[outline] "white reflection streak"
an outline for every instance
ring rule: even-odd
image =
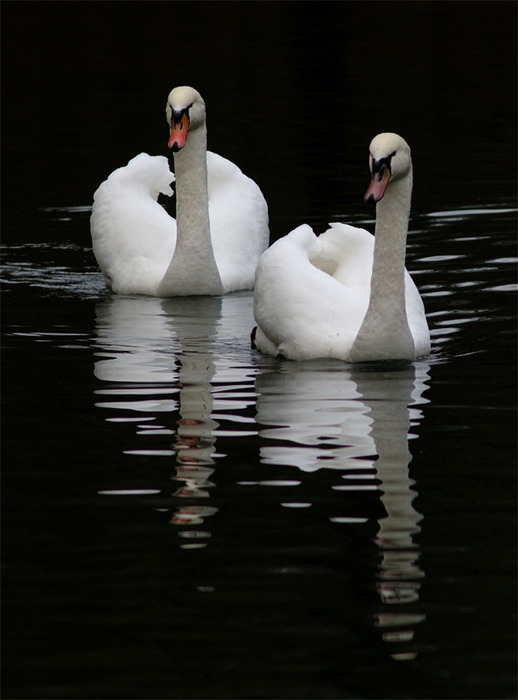
[[[174,480],[182,483],[172,496],[184,498],[205,498],[209,496],[208,489],[214,485],[208,480],[214,470],[209,466],[214,464],[213,454],[215,450],[215,441],[214,432],[219,424],[212,419],[213,401],[210,381],[214,375],[214,363],[208,353],[190,353],[186,350],[179,359],[180,367],[179,376],[180,388],[180,419],[178,423],[176,446],[178,465]],[[172,524],[182,524],[190,520],[186,516],[186,507],[182,506],[171,520]],[[199,524],[200,509],[195,510],[196,524]]]
[[[144,297],[112,296],[97,306],[97,339],[98,349],[94,375],[102,381],[111,383],[110,388],[95,392],[110,400],[99,401],[96,406],[112,410],[108,420],[123,422],[126,417],[114,416],[113,411],[136,411],[145,414],[139,421],[165,420],[170,412],[179,411],[180,417],[173,431],[148,422],[140,426],[140,435],[176,434],[176,439],[170,454],[176,455],[176,471],[172,479],[180,483],[171,496],[187,501],[175,509],[170,523],[183,527],[203,525],[204,519],[215,514],[218,509],[193,502],[209,497],[208,490],[214,485],[208,480],[213,471],[217,423],[211,418],[214,400],[211,383],[215,375],[214,340],[217,336],[220,342],[232,342],[240,322],[251,326],[251,297],[237,295],[231,298],[199,297],[167,299]],[[179,532],[183,542],[181,548],[197,548],[206,546],[210,532],[184,529]],[[133,450],[130,454],[165,455],[165,450]],[[233,370],[224,366],[221,372],[232,375]],[[222,306],[227,313],[223,319]]]
[[[380,481],[381,499],[387,514],[378,521],[379,527],[376,540],[382,554],[379,570],[378,592],[383,606],[390,606],[390,613],[383,609],[375,616],[375,624],[384,630],[382,639],[389,643],[407,643],[412,640],[414,632],[410,627],[425,620],[425,615],[404,613],[398,606],[415,603],[419,600],[420,581],[425,575],[418,565],[420,553],[418,546],[413,540],[413,536],[420,532],[419,524],[423,517],[413,508],[413,501],[418,494],[412,486],[416,483],[410,479],[408,466],[412,458],[408,445],[411,427],[421,419],[422,413],[414,407],[428,401],[422,396],[427,387],[428,372],[429,366],[425,363],[419,363],[401,372],[361,373],[355,375],[357,386],[370,410],[372,422],[370,434],[374,442],[378,456],[375,466],[377,477]],[[391,653],[395,660],[410,660],[415,658],[416,652],[408,650]]]
[[[324,468],[346,471],[342,476],[350,483],[334,486],[337,491],[357,491],[378,488],[387,515],[378,520],[377,544],[380,549],[379,581],[377,587],[383,609],[375,616],[375,625],[383,629],[383,641],[400,644],[412,640],[413,632],[408,626],[424,621],[425,615],[403,613],[396,606],[418,602],[420,582],[424,574],[418,565],[419,549],[413,538],[420,530],[419,523],[423,518],[412,506],[417,493],[410,478],[408,466],[412,458],[408,444],[411,428],[420,422],[422,414],[418,406],[428,401],[422,396],[427,387],[429,364],[423,363],[393,367],[389,372],[380,367],[345,367],[327,362],[303,363],[285,363],[280,371],[264,373],[257,377],[257,422],[263,426],[259,434],[270,443],[261,449],[262,461],[273,464],[291,465],[308,472]],[[396,651],[391,655],[398,660],[415,659],[415,652]],[[333,522],[361,522],[361,518],[330,517]],[[368,483],[369,472],[380,482],[377,487]],[[272,443],[272,439],[290,443],[277,445]]]

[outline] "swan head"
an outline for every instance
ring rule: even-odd
[[[376,203],[382,199],[389,183],[407,176],[411,171],[411,155],[410,148],[405,140],[400,136],[394,133],[380,133],[372,140],[369,149],[369,166],[372,178],[364,199],[368,202]]]
[[[194,88],[187,86],[181,86],[173,89],[168,96],[166,107],[166,114],[167,120],[170,130],[170,135],[168,147],[172,148],[173,152],[177,152],[184,147],[186,142],[189,131],[192,131],[205,123],[205,104],[203,99],[199,93]]]

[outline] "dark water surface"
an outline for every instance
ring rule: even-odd
[[[515,698],[516,691],[516,7],[514,3],[283,2],[234,3],[3,3],[2,447],[3,583],[3,698]],[[306,220],[321,232],[334,219],[373,228],[372,213],[362,202],[368,179],[366,152],[371,137],[381,130],[398,130],[413,147],[415,186],[407,262],[425,302],[434,346],[427,361],[351,366],[332,361],[293,363],[262,357],[250,349],[252,293],[197,299],[120,298],[107,293],[90,247],[89,218],[93,191],[109,173],[140,151],[166,153],[165,99],[172,86],[185,83],[198,87],[207,102],[210,148],[234,160],[261,185],[270,207],[272,241]]]

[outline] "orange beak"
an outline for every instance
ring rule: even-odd
[[[189,125],[189,118],[187,113],[183,113],[179,121],[175,121],[174,115],[171,120],[171,128],[170,137],[168,143],[168,147],[172,149],[175,152],[179,151],[185,146]]]
[[[380,201],[384,195],[387,186],[391,176],[390,168],[385,165],[383,165],[379,171],[373,173],[371,182],[363,199],[367,202],[376,203]]]

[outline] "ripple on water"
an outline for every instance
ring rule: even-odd
[[[248,338],[253,322],[251,294],[192,300],[117,297],[105,293],[102,277],[91,261],[91,250],[77,246],[17,246],[7,251],[4,277],[13,290],[25,285],[62,298],[95,298],[95,332],[82,334],[63,327],[44,330],[22,327],[9,329],[19,340],[67,349],[75,344],[91,349],[92,409],[97,426],[105,420],[109,429],[103,466],[89,465],[95,481],[94,495],[104,509],[147,509],[174,534],[173,547],[189,557],[193,572],[203,551],[221,553],[225,537],[239,543],[225,561],[237,580],[252,581],[263,574],[308,576],[311,556],[323,562],[323,569],[335,571],[337,550],[349,568],[346,576],[366,579],[370,621],[393,660],[412,661],[423,646],[413,640],[427,620],[420,598],[425,569],[420,559],[423,532],[429,524],[418,509],[422,476],[410,459],[419,452],[431,366],[436,362],[449,362],[467,351],[480,352],[479,334],[510,317],[503,303],[512,292],[516,259],[487,232],[495,214],[483,217],[477,213],[449,211],[425,217],[432,225],[412,234],[408,262],[422,290],[433,340],[431,360],[402,367],[350,367],[338,362],[287,363],[251,353]],[[217,594],[219,585],[193,576],[180,584],[202,593]],[[373,563],[368,565],[346,555],[350,541]],[[244,548],[259,553],[260,564],[242,556]],[[450,430],[457,438],[462,429],[457,425]]]

